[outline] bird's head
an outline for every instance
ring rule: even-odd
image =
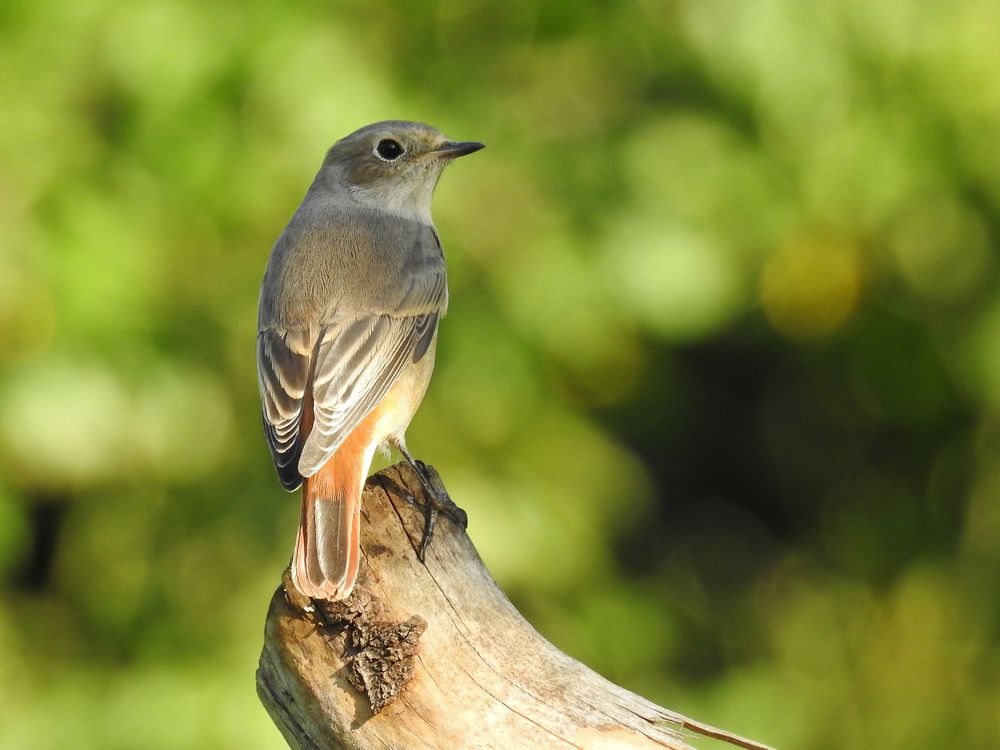
[[[328,152],[323,167],[335,170],[339,182],[358,200],[375,209],[430,223],[430,208],[433,192],[444,166],[456,158],[482,149],[485,144],[470,141],[460,142],[451,141],[433,127],[421,123],[402,121],[385,121],[363,127],[337,142]]]

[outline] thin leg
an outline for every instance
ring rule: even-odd
[[[422,539],[417,551],[418,558],[423,562],[425,558],[425,552],[432,539],[438,514],[442,513],[447,516],[463,530],[467,528],[468,519],[466,513],[454,503],[443,488],[438,488],[432,480],[426,466],[422,461],[414,459],[409,453],[405,446],[394,440],[393,444],[418,475],[429,499],[427,503],[420,506],[425,515],[425,524]],[[415,498],[407,497],[416,504]]]

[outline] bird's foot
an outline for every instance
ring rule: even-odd
[[[432,473],[423,461],[413,459],[407,452],[403,452],[404,457],[417,474],[425,491],[427,501],[421,504],[409,493],[403,496],[412,504],[424,513],[425,523],[421,540],[417,550],[418,559],[424,563],[426,551],[433,537],[438,514],[442,514],[449,518],[462,530],[467,529],[468,521],[467,513],[454,503],[437,475]]]

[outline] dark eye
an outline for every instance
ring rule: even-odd
[[[385,161],[393,161],[399,158],[404,152],[403,147],[396,141],[392,139],[384,139],[379,141],[376,147],[376,154]]]

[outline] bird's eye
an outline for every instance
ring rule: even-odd
[[[394,161],[400,157],[404,152],[403,148],[396,140],[390,139],[383,139],[378,142],[375,151],[377,156],[386,161]]]

